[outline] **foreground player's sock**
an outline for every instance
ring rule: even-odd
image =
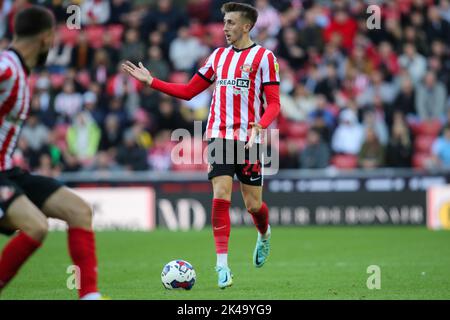
[[[227,267],[228,245],[230,233],[230,217],[229,215],[230,201],[222,199],[213,199],[212,217],[212,221],[213,231],[215,241],[217,257],[217,266]]]
[[[24,263],[31,255],[41,244],[40,242],[32,238],[22,231],[21,232],[9,241],[9,242],[4,248],[0,258],[0,289],[6,286],[7,283],[12,279],[19,269]]]
[[[256,213],[249,212],[252,216],[255,225],[262,237],[262,239],[266,239],[270,236],[270,232],[268,232],[268,219],[269,217],[268,208],[265,202],[262,202],[262,205],[258,212]]]
[[[95,248],[95,237],[93,231],[80,228],[69,228],[68,233],[68,240],[69,252],[73,262],[76,265],[80,268],[80,282],[79,297],[82,298],[89,294],[98,293],[97,286],[97,262]]]

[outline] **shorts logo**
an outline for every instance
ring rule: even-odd
[[[209,174],[213,169],[213,168],[212,164],[208,164],[208,168],[207,169]]]
[[[13,188],[9,186],[3,186],[1,187],[0,188],[0,200],[1,202],[5,202],[9,200],[14,194],[15,193],[14,188]]]

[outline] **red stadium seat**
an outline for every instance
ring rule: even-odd
[[[421,135],[438,136],[440,132],[442,127],[442,123],[438,120],[431,120],[427,121],[424,121],[419,123],[415,123],[410,125],[414,135]]]
[[[289,137],[296,138],[305,138],[307,135],[309,129],[309,125],[305,122],[298,122],[288,121],[290,122],[286,123],[287,129],[287,134]]]
[[[90,26],[90,27],[86,29],[86,33],[89,44],[94,48],[100,48],[103,44],[103,35],[105,32],[105,28],[101,26]]]
[[[331,164],[335,166],[336,168],[341,169],[352,169],[356,168],[358,164],[358,160],[357,156],[347,154],[349,155],[336,155],[331,158]]]
[[[110,33],[112,40],[113,46],[117,48],[120,47],[122,41],[122,37],[124,30],[124,29],[123,25],[110,25],[108,28],[108,32]]]
[[[413,168],[419,169],[423,169],[426,168],[426,163],[429,158],[430,160],[430,156],[429,154],[421,153],[416,153],[413,155],[412,162]]]
[[[63,24],[58,27],[58,32],[61,38],[61,41],[66,44],[75,45],[77,41],[79,33],[79,30],[75,29],[68,29],[65,24]]]
[[[50,76],[50,80],[53,88],[60,88],[63,86],[65,79],[65,75],[63,74],[51,74]]]
[[[418,152],[426,154],[430,154],[432,145],[436,138],[435,136],[425,135],[419,135],[415,137],[414,148],[416,152]]]
[[[223,23],[209,23],[207,27],[208,33],[212,35],[213,41],[213,45],[217,47],[220,47],[225,45],[225,37],[223,29]]]

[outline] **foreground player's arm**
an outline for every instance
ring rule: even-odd
[[[211,82],[202,77],[198,74],[195,74],[191,79],[188,84],[184,84],[172,83],[166,82],[153,77],[149,71],[149,70],[144,67],[142,63],[139,63],[139,67],[135,66],[134,64],[129,61],[122,65],[123,70],[127,72],[138,80],[148,85],[152,88],[162,92],[180,99],[189,100],[200,93],[206,89],[210,86]]]
[[[248,142],[246,146],[247,149],[252,147],[253,144],[256,137],[262,129],[266,129],[277,117],[280,111],[280,107],[279,86],[278,84],[268,84],[264,86],[264,91],[266,96],[267,104],[268,104],[263,116],[258,123],[251,122],[249,124],[252,128],[251,134]]]

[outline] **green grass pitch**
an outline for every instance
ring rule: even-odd
[[[224,290],[218,289],[216,282],[214,245],[212,231],[208,228],[202,231],[174,232],[159,230],[150,233],[114,231],[96,233],[99,265],[99,284],[102,292],[114,299],[174,299],[178,300],[197,299],[266,299],[270,300],[287,299],[450,299],[450,231],[429,231],[424,227],[272,227],[272,253],[266,265],[260,269],[253,268],[251,259],[256,237],[256,230],[250,227],[232,228],[231,234],[229,263],[234,276],[233,286]],[[71,264],[67,251],[66,234],[61,232],[51,232],[42,247],[27,263],[2,294],[1,299],[77,299],[76,291],[67,289],[67,267]],[[164,289],[160,281],[160,275],[163,265],[173,259],[184,259],[193,264],[197,274],[197,281],[192,291],[172,291]],[[369,276],[366,269],[371,265],[378,265],[381,269],[381,289],[368,290],[366,283]],[[1,236],[0,248],[6,243],[8,238]]]

